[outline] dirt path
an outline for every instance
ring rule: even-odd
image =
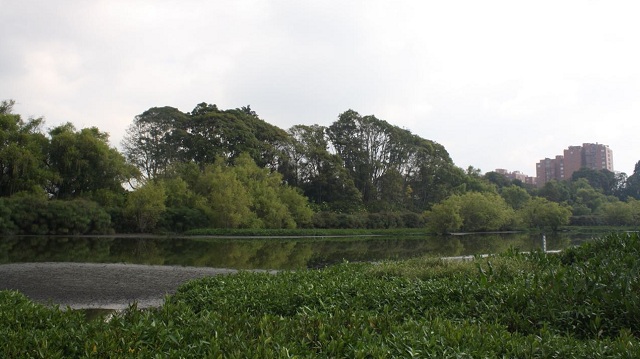
[[[157,266],[126,264],[59,263],[16,263],[0,265],[0,290],[18,290],[34,301],[45,304],[52,304],[75,309],[90,308],[123,309],[133,302],[137,302],[139,307],[159,306],[163,303],[165,295],[174,293],[178,286],[191,279],[215,275],[237,273],[232,269],[168,266]]]

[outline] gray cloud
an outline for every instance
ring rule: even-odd
[[[110,133],[116,146],[134,116],[153,106],[171,105],[188,112],[199,102],[217,103],[222,109],[250,105],[264,119],[283,128],[302,123],[330,124],[342,112],[351,108],[363,114],[371,114],[443,144],[460,167],[471,165],[489,171],[499,167],[534,174],[535,161],[561,153],[566,146],[590,142],[607,143],[613,150],[616,169],[630,173],[638,157],[632,134],[640,132],[638,101],[640,93],[640,50],[637,46],[640,26],[635,19],[634,1],[590,2],[577,1],[524,3],[509,1],[393,2],[383,1],[185,1],[94,1],[66,0],[51,2],[10,0],[3,3],[0,23],[0,97],[17,99],[16,111],[24,115],[44,116],[50,126],[71,120],[77,127],[96,126]]]

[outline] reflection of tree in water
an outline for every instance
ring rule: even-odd
[[[164,243],[168,242],[168,240],[163,238],[117,238],[114,242],[111,248],[111,256],[114,261],[121,262],[138,264],[161,265],[165,264],[165,256]]]
[[[0,248],[2,251],[1,263],[22,262],[95,262],[109,261],[109,251],[113,238],[60,237],[32,236],[34,237],[17,236],[13,237],[4,237],[0,238]]]
[[[442,252],[437,253],[438,255],[450,257],[456,256],[460,256],[464,252],[465,248],[459,238],[455,237],[453,238],[448,238],[447,240],[443,241]]]
[[[291,239],[261,238],[250,239],[234,238],[178,238],[158,237],[136,238],[82,237],[0,237],[0,263],[57,261],[80,262],[121,262],[142,264],[220,267],[243,269],[291,269],[316,268],[346,261],[365,261],[398,260],[421,256],[454,256],[504,252],[512,248],[523,251],[541,250],[541,234],[520,234],[476,234],[460,236],[439,236],[320,238]],[[547,234],[547,250],[562,249],[575,244],[577,240],[563,233]]]

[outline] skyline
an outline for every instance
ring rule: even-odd
[[[522,3],[509,1],[453,1],[445,3],[410,1],[394,4],[384,1],[236,1],[172,0],[98,1],[62,0],[54,2],[0,0],[0,100],[15,99],[14,112],[26,117],[44,117],[49,128],[70,121],[78,128],[95,126],[111,135],[111,144],[119,148],[123,134],[135,116],[152,107],[173,106],[186,113],[203,101],[225,109],[250,105],[262,119],[285,130],[296,124],[328,126],[347,109],[374,116],[444,146],[457,166],[479,168],[485,173],[501,167],[534,176],[537,161],[560,153],[566,146],[594,143],[607,144],[614,152],[614,169],[631,175],[640,155],[633,134],[640,133],[640,47],[640,24],[635,20],[634,1],[575,1]]]

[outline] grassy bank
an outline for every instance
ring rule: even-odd
[[[454,357],[458,358],[501,357],[536,358],[637,357],[640,347],[640,238],[636,235],[615,234],[556,255],[507,253],[499,256],[467,262],[454,262],[435,259],[423,259],[377,264],[343,264],[322,270],[283,272],[276,275],[253,273],[208,278],[187,283],[159,309],[141,311],[133,307],[109,321],[86,321],[81,314],[37,305],[15,292],[0,292],[0,345],[2,357],[231,357],[235,358],[306,357],[386,358],[391,357]]]

